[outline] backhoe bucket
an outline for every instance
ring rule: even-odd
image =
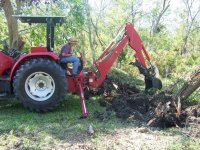
[[[150,77],[145,77],[145,90],[147,90],[151,88],[155,88],[160,90],[162,88],[162,84],[161,80],[156,77],[154,77],[148,78]]]
[[[140,63],[136,61],[137,62],[130,62],[130,64],[135,66],[138,67],[138,68],[140,72],[140,74],[143,74],[145,78],[145,90],[147,90],[151,88],[155,88],[160,90],[162,88],[162,84],[161,80],[156,77],[155,68],[152,64],[149,68],[144,67],[141,63]]]

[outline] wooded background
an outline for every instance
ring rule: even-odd
[[[46,26],[43,24],[25,24],[15,19],[12,15],[65,16],[65,23],[61,25],[57,25],[55,29],[55,51],[59,52],[63,44],[65,44],[68,38],[72,36],[78,38],[78,45],[75,47],[76,53],[81,52],[85,53],[86,62],[85,67],[90,66],[92,61],[98,57],[110,42],[117,35],[120,30],[124,28],[126,22],[131,22],[135,27],[142,39],[146,48],[150,54],[153,62],[158,68],[164,86],[161,91],[154,91],[155,89],[143,92],[144,87],[137,68],[129,65],[130,61],[134,61],[133,50],[126,46],[115,64],[116,68],[111,70],[107,77],[101,90],[103,95],[93,93],[91,97],[86,101],[90,116],[86,119],[80,119],[80,101],[79,97],[75,95],[67,94],[63,103],[57,110],[51,112],[43,113],[29,112],[23,108],[19,101],[12,98],[0,99],[0,149],[131,149],[199,149],[200,131],[200,52],[200,0],[0,0],[0,50],[12,48],[20,49],[25,52],[29,52],[31,46],[46,45]],[[147,124],[157,128],[148,128]],[[165,131],[156,127],[164,127]],[[168,130],[166,127],[175,127]]]
[[[150,53],[153,59],[156,63],[160,72],[160,75],[164,78],[176,78],[188,72],[192,71],[199,65],[200,59],[200,4],[199,0],[154,0],[150,1],[146,0],[100,0],[96,1],[92,0],[1,0],[0,7],[0,41],[1,39],[0,48],[13,48],[22,49],[28,52],[31,46],[40,45],[46,45],[46,34],[45,25],[39,24],[34,24],[30,25],[21,23],[11,16],[14,14],[31,15],[65,16],[65,23],[61,26],[58,25],[55,30],[55,50],[59,51],[61,47],[66,41],[66,39],[72,36],[76,37],[79,41],[75,51],[84,53],[89,64],[96,58],[97,58],[110,42],[124,26],[126,22],[130,22],[134,24],[135,27],[142,39],[146,48]],[[133,60],[132,50],[127,46],[121,54],[116,64],[117,67],[130,73],[138,73],[135,69],[130,69],[129,62]]]

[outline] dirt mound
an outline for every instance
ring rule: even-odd
[[[127,85],[129,84],[124,84],[111,78],[107,78],[101,88],[101,92],[104,98],[100,100],[100,104],[107,107],[105,112],[95,112],[95,117],[102,119],[109,118],[113,111],[116,115],[116,116],[122,119],[126,119],[131,118],[141,121],[149,125],[149,126],[165,128],[170,127],[177,126],[182,127],[186,126],[186,120],[190,116],[196,116],[200,115],[200,109],[194,108],[189,111],[186,109],[182,109],[179,103],[173,100],[171,93],[162,92],[153,96],[146,93],[139,92],[140,90],[133,86]]]

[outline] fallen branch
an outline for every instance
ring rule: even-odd
[[[193,73],[189,76],[187,80],[178,92],[173,95],[173,99],[176,100],[177,100],[179,96],[180,98],[180,100],[186,99],[196,90],[200,87],[200,66],[198,66],[194,73]]]

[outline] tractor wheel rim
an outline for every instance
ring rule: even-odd
[[[28,77],[25,82],[25,90],[28,96],[32,99],[36,101],[44,101],[49,99],[53,94],[55,90],[55,83],[53,79],[48,73],[42,72],[35,72],[28,76]]]

